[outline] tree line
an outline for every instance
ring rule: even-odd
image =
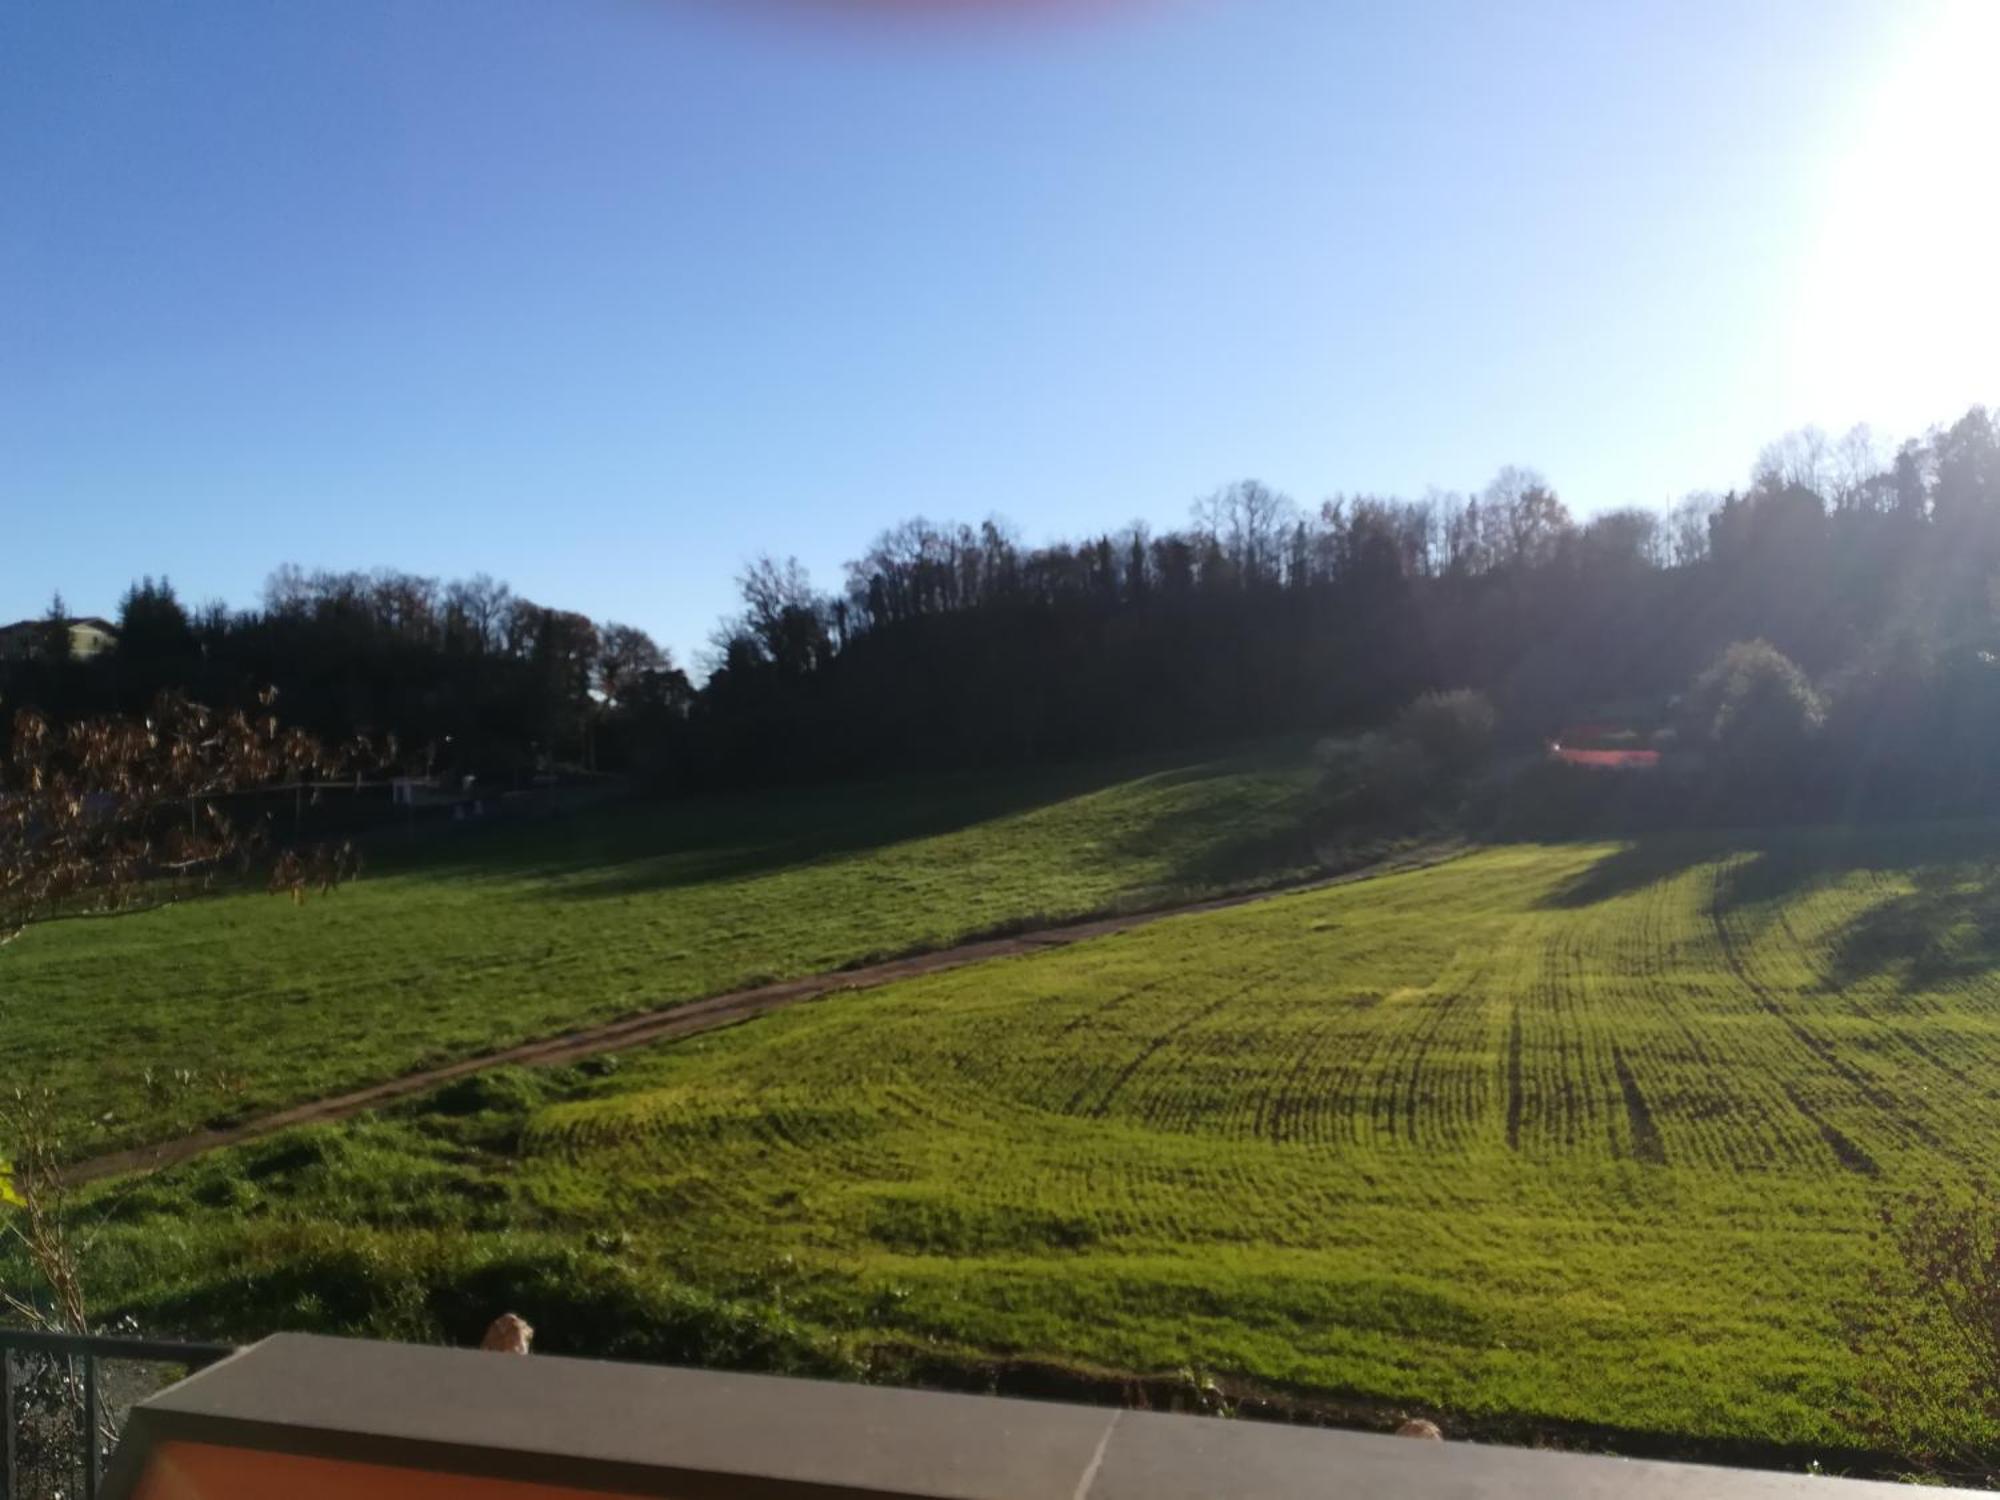
[[[639,735],[658,738],[667,725],[684,722],[695,689],[643,630],[536,603],[485,575],[448,582],[387,569],[367,573],[307,571],[287,566],[271,575],[259,608],[187,607],[166,578],[135,581],[119,602],[116,648],[85,660],[73,660],[61,597],[51,605],[38,647],[0,666],[0,695],[16,707],[31,706],[60,721],[143,713],[165,691],[219,707],[248,707],[274,694],[287,723],[332,741],[358,735],[396,746],[400,769],[515,777],[541,770],[629,763]]]
[[[1886,454],[1860,428],[1837,441],[1809,428],[1768,446],[1744,490],[1575,519],[1541,475],[1507,468],[1478,494],[1435,492],[1418,500],[1339,495],[1308,511],[1254,481],[1229,486],[1197,504],[1188,527],[1156,535],[1141,528],[1029,549],[1001,525],[900,524],[849,565],[843,590],[816,594],[795,565],[761,561],[744,576],[745,611],[717,633],[717,663],[698,705],[708,749],[721,763],[758,776],[1047,758],[1283,731],[1374,726],[1429,690],[1477,688],[1498,706],[1503,732],[1524,748],[1585,717],[1683,730],[1692,687],[1737,643],[1758,642],[1809,686],[1813,777],[1847,806],[1889,802],[1976,805],[2000,768],[2000,420],[1981,407]],[[1725,706],[1772,691],[1760,668]]]
[[[1814,694],[1810,728],[1847,801],[1977,802],[2000,773],[2000,421],[1981,407],[1886,454],[1860,428],[1837,441],[1809,429],[1770,445],[1743,490],[1576,519],[1541,475],[1510,467],[1478,493],[1433,492],[1417,500],[1349,494],[1306,508],[1256,481],[1230,485],[1196,504],[1187,525],[1155,534],[1144,526],[1033,547],[1007,525],[907,521],[880,534],[832,590],[817,589],[797,562],[760,558],[741,575],[741,611],[718,625],[700,686],[642,631],[531,602],[485,576],[450,583],[398,573],[277,573],[255,610],[187,609],[164,581],[141,580],[121,603],[118,649],[90,662],[63,661],[60,644],[7,665],[0,694],[55,714],[139,708],[163,687],[226,706],[276,685],[289,720],[323,735],[393,735],[432,764],[499,774],[558,764],[634,772],[668,786],[799,779],[1043,760],[1299,730],[1374,725],[1428,690],[1478,688],[1498,707],[1503,730],[1525,745],[1582,716],[1654,719],[1734,642],[1763,641]]]

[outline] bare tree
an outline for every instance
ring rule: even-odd
[[[1591,518],[1579,533],[1578,540],[1585,565],[1618,573],[1659,566],[1665,561],[1668,545],[1662,517],[1654,511],[1640,507],[1627,507],[1601,513]]]
[[[1719,497],[1710,492],[1692,492],[1674,505],[1666,517],[1665,546],[1668,563],[1676,567],[1689,567],[1704,561],[1710,554],[1711,519],[1720,505]]]
[[[32,710],[15,714],[7,757],[0,765],[0,942],[10,941],[35,922],[55,916],[120,910],[146,899],[165,899],[242,861],[261,838],[261,829],[241,827],[226,811],[230,796],[257,788],[298,785],[350,774],[377,753],[360,741],[333,751],[302,731],[281,729],[266,694],[260,714],[215,713],[174,694],[162,697],[146,720],[94,719],[59,727]],[[278,878],[293,895],[351,874],[352,850],[290,851]]]
[[[309,610],[312,593],[307,575],[297,564],[286,563],[273,570],[266,580],[263,593],[264,607],[267,613],[277,616],[292,616],[303,615]]]
[[[1845,510],[1870,508],[1871,498],[1883,490],[1876,482],[1882,476],[1884,465],[1882,454],[1871,430],[1866,424],[1855,424],[1837,443],[1831,459],[1831,497],[1838,508]]]
[[[1278,581],[1284,539],[1297,518],[1297,508],[1290,499],[1258,481],[1246,480],[1225,487],[1193,505],[1195,527],[1215,541],[1240,582],[1248,586]]]
[[[1430,497],[1434,513],[1432,573],[1436,576],[1460,576],[1481,571],[1484,565],[1481,551],[1476,503],[1457,491],[1432,490]]]
[[[1568,512],[1544,477],[1533,469],[1511,465],[1502,468],[1481,495],[1480,515],[1486,551],[1494,561],[1518,567],[1536,567],[1553,559],[1562,538],[1572,528]]]
[[[795,678],[822,667],[833,655],[832,610],[812,589],[808,574],[795,557],[780,563],[766,554],[758,556],[737,579],[746,608],[741,615],[723,620],[711,637],[711,665],[717,669],[763,663]],[[928,551],[931,562],[918,564],[919,576],[902,575],[895,583],[860,578],[858,566],[851,567],[850,595],[858,611],[877,621],[901,617],[883,613],[887,593],[913,583],[918,590],[941,595],[956,587],[956,559],[946,551]],[[940,534],[926,534],[918,543],[927,550]],[[910,600],[902,597],[894,608],[908,607]]]
[[[815,602],[808,573],[794,556],[781,563],[766,554],[757,557],[738,578],[750,626],[762,637],[774,635],[787,609],[810,609]]]
[[[479,654],[494,653],[501,649],[504,624],[512,608],[513,596],[507,584],[496,582],[489,574],[479,573],[468,579],[457,580],[446,586],[444,600],[448,631],[456,629],[466,647]]]
[[[378,569],[369,578],[371,602],[377,622],[391,632],[410,640],[434,644],[440,639],[440,602],[442,593],[438,580],[391,569]]]
[[[618,623],[608,623],[601,628],[597,665],[598,685],[605,696],[614,703],[621,701],[652,675],[671,670],[670,656],[643,629]]]
[[[1768,444],[1761,450],[1752,472],[1753,485],[1766,490],[1803,489],[1821,497],[1827,494],[1835,473],[1833,446],[1824,430],[1815,425],[1795,430]]]

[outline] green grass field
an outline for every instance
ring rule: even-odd
[[[1150,761],[763,795],[708,803],[626,804],[532,824],[451,828],[415,840],[385,834],[369,846],[369,877],[300,909],[259,892],[204,899],[145,915],[48,923],[0,954],[0,1079],[52,1089],[65,1109],[65,1144],[72,1153],[189,1132],[207,1122],[340,1091],[437,1062],[731,988],[944,944],[983,931],[1177,899],[1301,874],[1310,860],[1294,806],[1307,774],[1304,746],[1280,745],[1200,763]]]
[[[2000,1149],[2000,893],[1985,827],[1488,849],[1429,871],[1306,893],[809,1005],[734,1030],[561,1072],[491,1074],[353,1126],[296,1132],[97,1196],[99,1294],[153,1325],[243,1333],[292,1324],[466,1340],[505,1306],[538,1324],[546,1348],[896,1377],[1017,1360],[1116,1372],[1204,1371],[1284,1390],[1434,1407],[1465,1421],[1572,1424],[1694,1440],[1802,1445],[1835,1459],[1865,1442],[1849,1328],[1863,1306],[1875,1207],[1903,1189],[1968,1183]]]

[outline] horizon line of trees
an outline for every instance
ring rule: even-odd
[[[1005,527],[906,522],[881,534],[834,593],[816,593],[796,563],[760,559],[742,578],[746,609],[717,632],[715,667],[700,697],[712,754],[756,774],[1048,758],[1193,740],[1379,723],[1428,689],[1475,688],[1490,694],[1518,743],[1605,711],[1655,717],[1734,642],[1766,640],[1825,692],[1828,734],[1866,738],[1855,752],[1877,782],[1949,744],[1964,782],[1989,730],[2000,579],[2000,420],[1980,407],[1884,455],[1861,428],[1836,441],[1808,428],[1768,446],[1745,490],[1691,497],[1668,509],[1620,508],[1577,522],[1538,473],[1510,467],[1476,496],[1437,491],[1417,501],[1340,495],[1309,511],[1255,481],[1230,486],[1196,504],[1189,527],[1156,535],[1137,525],[1077,542],[1027,548]]]
[[[906,521],[879,534],[834,591],[819,591],[796,561],[759,557],[739,578],[743,609],[718,625],[700,687],[642,630],[531,602],[484,575],[448,582],[387,570],[364,574],[278,570],[257,609],[186,608],[165,580],[140,580],[121,602],[119,647],[90,662],[66,661],[67,636],[51,628],[47,649],[0,667],[0,699],[58,715],[137,709],[167,687],[226,707],[275,684],[291,719],[318,733],[394,735],[441,767],[500,772],[560,764],[639,772],[664,784],[701,785],[1026,761],[1378,722],[1428,689],[1484,690],[1517,736],[1552,732],[1570,717],[1674,695],[1733,641],[1768,640],[1825,694],[1829,735],[1867,726],[1873,764],[1917,763],[1940,736],[1954,743],[1961,773],[1984,755],[2000,593],[2000,420],[1980,407],[1885,455],[1861,428],[1836,441],[1810,428],[1769,445],[1745,490],[1573,519],[1552,486],[1532,469],[1506,468],[1479,494],[1433,491],[1417,501],[1357,494],[1306,508],[1252,480],[1197,501],[1187,526],[1155,533],[1143,526],[1031,547],[1007,525]]]

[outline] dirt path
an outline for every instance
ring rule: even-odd
[[[247,1142],[294,1126],[339,1120],[500,1065],[559,1065],[599,1054],[662,1042],[734,1025],[799,1003],[998,959],[1058,948],[1130,930],[1172,917],[1232,908],[1275,897],[1428,868],[1463,854],[1463,845],[1431,846],[1346,873],[1163,908],[1101,917],[738,990],[456,1061],[341,1094],[314,1100],[228,1126],[82,1160],[66,1170],[63,1178],[70,1184],[175,1165],[211,1151]]]

